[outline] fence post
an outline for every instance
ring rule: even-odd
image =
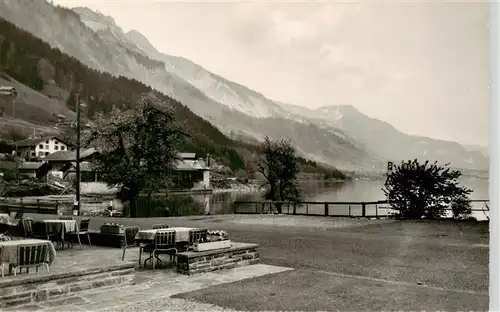
[[[295,203],[293,203],[293,215],[296,215],[296,208],[297,204]]]
[[[37,199],[37,212],[40,213],[40,201],[41,200]]]
[[[376,218],[378,218],[378,204],[375,205],[376,211],[375,210],[376,213]]]
[[[23,197],[21,197],[20,200],[20,205],[22,209],[24,207],[23,202]]]
[[[364,202],[362,202],[362,217],[366,217],[366,203]]]
[[[58,211],[58,209],[59,203],[57,199],[55,205],[56,210],[56,214],[60,213]]]
[[[328,216],[329,214],[329,206],[327,202],[325,202],[324,207],[324,216]]]
[[[352,217],[351,210],[351,205],[348,206],[349,212],[349,217]]]

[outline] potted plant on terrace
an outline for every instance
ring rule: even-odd
[[[124,232],[124,226],[118,223],[106,223],[101,226],[100,231],[101,233],[116,234],[123,234]]]
[[[214,231],[208,231],[206,240],[202,240],[194,244],[193,249],[195,251],[205,251],[219,249],[229,248],[231,245],[231,241],[229,240],[227,232],[220,230],[216,230]]]

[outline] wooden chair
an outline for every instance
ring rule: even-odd
[[[208,230],[206,229],[191,229],[189,232],[189,236],[187,246],[185,243],[182,247],[182,251],[188,251],[193,250],[193,245],[196,243],[201,242],[205,242],[207,239],[208,234]]]
[[[45,222],[41,221],[37,221],[32,223],[32,235],[34,238],[45,239],[47,240],[59,242],[61,236],[62,224],[55,224],[53,228],[49,231]]]
[[[189,238],[188,245],[191,246],[195,244],[196,243],[203,241],[203,242],[206,241],[208,234],[208,230],[206,229],[191,229],[189,232]]]
[[[46,225],[47,232],[48,236],[51,241],[55,241],[57,245],[61,244],[62,249],[64,249],[64,244],[62,230],[63,232],[63,224],[59,223],[45,223]]]
[[[165,229],[169,228],[169,225],[165,224],[154,224],[152,227],[152,229]]]
[[[23,218],[22,221],[22,225],[24,234],[24,238],[26,238],[30,236],[33,236],[33,220],[31,219],[27,219]]]
[[[162,262],[157,255],[162,254],[169,254],[171,261],[177,252],[175,245],[176,241],[175,240],[176,232],[173,230],[158,230],[155,235],[154,243],[152,247],[145,247],[143,251],[150,252],[150,257],[144,261],[144,266],[146,266],[146,262],[150,259],[153,263],[153,270],[155,270],[156,262],[157,261],[153,261],[153,256],[158,262]]]
[[[124,261],[126,249],[130,247],[136,246],[135,239],[136,234],[137,234],[140,229],[138,226],[133,226],[131,227],[127,227],[123,230],[125,230],[124,237],[124,243],[123,250],[122,261]]]
[[[38,272],[38,267],[45,266],[47,272],[51,272],[47,260],[48,248],[47,244],[34,244],[32,245],[24,245],[18,246],[17,262],[10,265],[14,272],[14,276],[18,275],[17,274],[17,269],[19,269],[19,273],[22,273],[22,268],[26,268],[26,272],[29,273],[29,268],[34,267],[36,268],[36,272]]]
[[[80,248],[82,248],[81,239],[80,240],[80,235],[86,235],[89,245],[89,247],[91,247],[91,243],[90,236],[88,232],[89,225],[90,221],[90,218],[85,218],[81,219],[79,227],[76,232],[72,232],[66,233],[70,235],[75,235],[79,243]]]

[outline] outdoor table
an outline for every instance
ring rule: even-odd
[[[18,247],[24,245],[42,244],[47,244],[48,248],[48,261],[49,267],[55,259],[56,253],[55,249],[51,241],[46,240],[34,239],[23,239],[25,240],[20,240],[0,241],[0,247],[1,251],[0,256],[0,265],[3,266],[17,263],[18,253]]]
[[[161,229],[157,229],[141,230],[136,234],[135,239],[137,241],[154,241],[154,238],[157,231],[162,230],[174,230],[176,233],[176,243],[183,242],[188,242],[189,240],[189,231],[197,228],[181,227],[170,227],[172,228]]]
[[[64,220],[54,219],[52,220],[46,220],[42,221],[47,224],[48,230],[50,232],[52,231],[50,230],[52,226],[56,227],[56,224],[62,224],[61,237],[62,241],[63,240],[66,233],[71,232],[77,232],[77,224],[76,220]]]

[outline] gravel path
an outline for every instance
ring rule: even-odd
[[[221,311],[232,312],[237,310],[228,309],[211,304],[203,303],[196,301],[192,300],[169,298],[171,297],[164,297],[166,298],[161,298],[143,301],[107,309],[99,310],[105,312],[119,312],[142,311],[154,312],[171,311]]]

